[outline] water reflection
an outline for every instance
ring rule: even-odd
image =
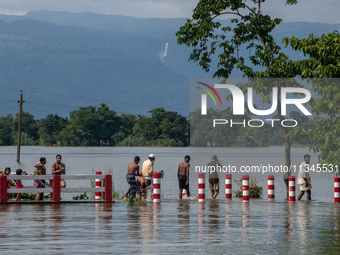
[[[335,203],[334,206],[334,238],[334,244],[339,247],[340,245],[340,219],[339,215],[340,211],[339,205],[340,206],[338,203]]]
[[[131,241],[131,243],[134,243],[136,240],[140,240],[141,236],[140,222],[140,214],[139,210],[140,210],[139,206],[127,206],[127,224],[128,236]]]
[[[104,237],[104,239],[109,240],[113,239],[112,238],[112,218],[112,208],[113,204],[111,203],[104,203],[103,206],[103,214],[104,212],[103,219],[103,223],[105,232]]]
[[[160,221],[161,203],[153,203],[153,236],[153,240],[157,241],[158,240],[160,239],[160,234],[161,236],[160,229]]]
[[[188,244],[190,241],[190,218],[189,214],[190,212],[190,203],[181,201],[180,202],[179,200],[177,209],[178,211],[178,234],[179,232],[178,239],[178,243],[183,243]],[[184,246],[182,251],[185,253],[189,252],[189,246],[187,245],[185,246]]]
[[[149,253],[153,252],[152,246],[147,244],[152,244],[153,234],[153,207],[148,205],[144,205],[146,206],[140,206],[140,220],[142,227],[141,231],[142,235],[141,234],[142,243],[145,244],[145,249],[143,249],[144,254],[145,253]]]
[[[227,229],[227,228],[231,227],[232,222],[231,221],[231,217],[230,215],[232,214],[231,205],[232,205],[230,201],[227,201],[225,205],[226,217],[226,221],[225,226],[226,224],[226,231]]]
[[[242,218],[243,218],[242,223],[242,227],[244,228],[248,228],[249,226],[249,203],[243,203],[242,206],[243,215]]]
[[[0,238],[3,239],[7,238],[7,232],[5,231],[6,227],[6,221],[2,220],[0,222],[1,226],[0,224]],[[0,204],[0,217],[1,219],[5,219],[7,213],[9,208],[9,205],[5,204]],[[1,243],[3,243],[2,241]]]
[[[299,227],[299,235],[300,245],[301,251],[300,249],[300,254],[304,254],[309,253],[309,251],[307,247],[310,237],[311,216],[310,207],[311,203],[309,202],[304,202],[300,201],[298,204],[297,222]]]
[[[284,241],[283,241],[286,245],[286,250],[289,255],[290,252],[290,254],[294,253],[293,243],[294,241],[294,230],[295,232],[294,219],[295,215],[294,210],[295,203],[291,202],[289,202],[285,204],[283,208],[284,209],[282,214],[284,215],[285,219],[285,230]]]
[[[242,203],[242,213],[243,211],[242,220],[242,225],[243,229],[242,230],[242,253],[245,254],[250,254],[250,249],[249,251],[250,246],[248,242],[249,240],[248,230],[249,224],[249,211],[250,207],[249,203]]]
[[[45,209],[45,205],[37,204],[38,205],[34,205],[34,210],[33,215],[34,225],[33,224],[34,232],[34,237],[36,241],[42,241],[45,236],[45,233],[46,225],[44,222],[46,221],[46,217],[45,215],[46,211]],[[39,249],[38,246],[37,249]]]
[[[267,236],[268,240],[272,240],[274,238],[273,235],[274,219],[273,221],[274,209],[274,203],[276,203],[272,200],[270,201],[268,201],[267,206],[268,224],[267,222],[268,230],[268,234]]]
[[[62,218],[59,216],[62,215],[64,212],[64,207],[60,204],[52,204],[51,207],[51,229],[52,233],[51,236],[53,240],[53,242],[51,242],[51,250],[62,250],[62,242],[58,242],[61,240],[62,236],[61,237],[62,227],[62,223],[63,225]]]
[[[220,229],[219,222],[219,215],[220,209],[219,202],[215,200],[211,200],[209,203],[209,215],[208,213],[209,222],[208,227],[209,225],[209,231],[208,231],[210,239],[210,243],[212,244],[221,242],[220,241],[221,235],[218,234]]]
[[[203,242],[204,233],[205,217],[205,203],[198,203],[198,240],[197,240],[199,244],[202,244]]]

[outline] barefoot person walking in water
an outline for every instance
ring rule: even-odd
[[[178,167],[178,171],[177,175],[179,183],[179,197],[180,201],[182,198],[182,194],[184,188],[187,192],[187,194],[188,198],[190,196],[189,185],[189,173],[190,163],[189,165],[190,160],[190,156],[188,155],[186,155],[184,159],[184,162],[180,163]]]
[[[135,177],[136,176],[140,176],[139,171],[139,167],[140,157],[136,156],[134,159],[134,162],[129,164],[126,177],[127,182],[130,184],[130,188],[129,189],[125,194],[125,198],[127,198],[128,195],[135,197],[137,192],[137,183]]]
[[[59,153],[56,157],[56,162],[53,163],[51,167],[52,169],[52,174],[55,175],[60,175],[65,174],[66,169],[65,168],[65,164],[61,163],[62,156]],[[61,179],[60,186],[61,188],[65,188],[66,187],[66,183],[64,179]]]
[[[148,192],[148,196],[150,200],[153,190],[153,167],[155,159],[155,155],[154,154],[150,154],[148,160],[146,160],[143,162],[142,169],[143,177],[146,177],[144,178],[151,181],[150,190],[150,192]]]
[[[307,194],[307,200],[311,200],[311,187],[312,189],[311,183],[311,179],[309,173],[309,167],[310,159],[310,155],[306,154],[305,156],[304,154],[304,160],[300,165],[300,167],[298,175],[297,184],[300,184],[300,193],[298,197],[298,200],[301,200],[302,196],[303,196],[306,190]]]

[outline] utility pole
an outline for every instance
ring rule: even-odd
[[[22,106],[25,101],[23,101],[23,96],[22,91],[21,89],[20,100],[19,102],[18,100],[19,106],[19,114],[18,131],[18,137],[17,154],[17,161],[19,164],[20,160],[20,154],[21,138],[21,133],[22,117]]]

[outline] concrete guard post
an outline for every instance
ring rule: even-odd
[[[104,201],[112,201],[112,176],[110,175],[105,175],[104,180],[104,185],[105,189],[104,196]]]
[[[242,177],[243,193],[243,202],[249,202],[249,175],[243,175]]]
[[[1,175],[0,178],[0,202],[3,203],[7,203],[8,199],[7,190],[7,176],[5,175]]]
[[[61,176],[59,175],[53,175],[53,181],[52,185],[53,191],[53,195],[51,199],[51,201],[58,202],[61,200],[61,195],[60,195],[61,193],[60,188],[61,190],[60,186]]]
[[[154,173],[153,176],[153,202],[155,203],[159,203],[161,199],[161,174],[159,173]]]
[[[340,203],[340,178],[338,177],[334,177],[334,202],[336,203]]]
[[[268,200],[272,200],[275,199],[275,193],[274,180],[274,176],[272,175],[268,175]]]
[[[198,202],[205,202],[205,173],[198,173]]]
[[[225,177],[225,198],[228,199],[232,199],[232,175],[230,174],[226,174]]]
[[[101,179],[95,179],[95,186],[96,188],[100,188],[101,186]],[[95,200],[100,200],[101,198],[101,194],[102,196],[101,192],[95,192]],[[103,173],[100,171],[96,171],[95,173],[96,175],[100,175]]]
[[[296,201],[295,192],[295,176],[289,176],[289,202],[294,202]]]

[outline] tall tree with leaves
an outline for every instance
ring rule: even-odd
[[[317,94],[317,98],[312,98],[309,103],[311,106],[312,112],[316,115],[312,121],[316,128],[306,130],[302,129],[298,129],[291,135],[295,135],[297,139],[302,138],[309,137],[313,143],[310,147],[315,152],[320,152],[319,157],[319,163],[328,165],[331,164],[334,166],[338,165],[340,168],[340,79],[329,79],[332,78],[340,78],[340,36],[338,30],[331,33],[325,34],[320,37],[310,34],[308,38],[299,39],[296,37],[288,38],[284,38],[283,42],[286,46],[290,45],[295,50],[301,51],[309,58],[301,60],[294,61],[293,66],[297,69],[294,71],[304,78],[308,78],[312,85],[311,89]]]
[[[217,70],[213,76],[220,78],[228,78],[233,70],[236,68],[242,71],[244,77],[251,78],[288,78],[295,77],[294,69],[291,64],[286,55],[281,51],[281,47],[276,43],[271,33],[276,26],[282,22],[282,19],[277,18],[273,19],[262,12],[262,6],[266,0],[200,0],[193,12],[192,19],[188,20],[185,25],[181,27],[177,33],[177,42],[194,48],[189,59],[195,62],[204,70],[208,72],[212,61],[212,57],[219,51],[218,56]],[[250,84],[243,84],[238,85],[244,93],[250,85],[255,92],[261,94],[263,98],[263,103],[271,103],[269,96],[275,86],[278,88],[278,94],[277,103],[278,115],[281,122],[285,119],[281,112],[280,92],[282,87],[287,86],[300,86],[296,83],[285,83],[281,80],[276,80],[276,82],[266,83],[258,82]],[[291,166],[290,153],[291,143],[287,136],[288,132],[287,128],[282,127],[285,140],[285,151],[286,165]],[[220,22],[215,19],[223,16],[231,17],[230,24],[225,26]],[[292,5],[297,3],[297,0],[286,0],[286,4]],[[240,49],[245,49],[248,51],[247,56],[240,54]]]

